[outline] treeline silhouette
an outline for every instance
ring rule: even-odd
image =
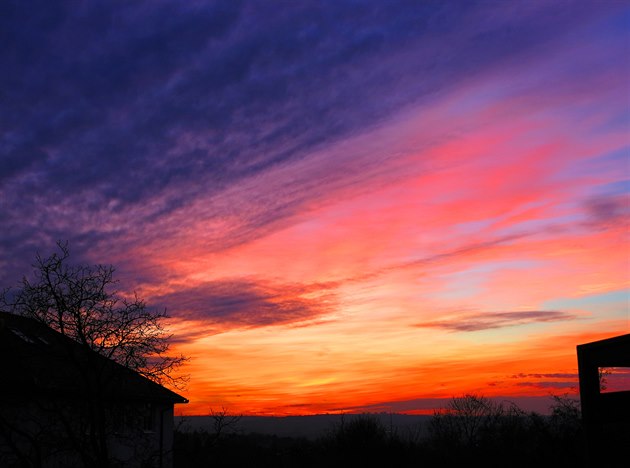
[[[446,409],[435,412],[429,419],[426,427],[393,430],[374,414],[352,415],[331,426],[328,432],[315,440],[299,437],[283,437],[235,431],[224,431],[220,422],[209,429],[189,431],[176,430],[174,445],[174,468],[221,467],[266,467],[281,468],[304,467],[374,467],[387,468],[465,466],[506,467],[522,467],[561,466],[586,467],[585,446],[578,401],[565,396],[555,396],[549,415],[525,412],[513,403],[497,403],[480,395],[465,395],[452,399]]]

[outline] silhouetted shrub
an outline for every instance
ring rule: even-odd
[[[387,440],[387,432],[381,421],[374,416],[365,414],[348,420],[342,419],[341,423],[334,428],[332,433],[332,437],[336,445],[342,448],[353,450],[366,450],[381,446],[385,444]]]
[[[324,447],[324,451],[334,466],[349,466],[367,464],[379,458],[384,451],[387,443],[387,433],[381,422],[375,416],[365,414],[357,416],[344,416],[339,424],[334,425],[331,431],[325,439],[320,442]]]
[[[427,460],[430,466],[457,466],[465,464],[481,464],[485,466],[498,467],[508,466],[512,467],[549,466],[553,464],[564,466],[569,462],[574,466],[584,466],[582,444],[582,432],[579,411],[574,403],[558,398],[550,416],[542,416],[535,413],[527,414],[514,404],[509,402],[497,403],[479,395],[464,395],[463,397],[453,398],[446,409],[436,412],[429,423],[429,433],[426,443]]]

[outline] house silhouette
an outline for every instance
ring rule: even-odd
[[[628,466],[626,454],[622,452],[622,447],[630,447],[630,390],[626,390],[607,392],[602,391],[601,370],[609,368],[630,368],[630,333],[597,341],[581,344],[576,346],[578,362],[580,397],[583,426],[585,430],[587,455],[589,466],[596,467],[604,466],[608,467],[623,466]]]
[[[33,319],[0,311],[0,362],[3,370],[0,388],[0,466],[80,467],[87,466],[95,468],[119,466],[169,468],[172,464],[173,422],[174,404],[188,403],[184,397],[101,355],[85,346]]]

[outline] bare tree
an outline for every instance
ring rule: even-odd
[[[467,394],[461,397],[452,398],[446,409],[435,412],[430,422],[429,428],[433,438],[453,444],[463,444],[469,447],[476,446],[484,431],[496,426],[499,421],[506,415],[506,408],[500,403],[496,403],[481,395]],[[508,408],[507,414],[512,414],[512,409]]]
[[[581,417],[580,400],[572,397],[566,393],[562,395],[551,395],[553,402],[550,407],[551,414],[550,423],[555,434],[564,437],[575,437],[579,432],[581,428]]]
[[[231,414],[224,406],[220,410],[210,409],[210,416],[212,417],[212,421],[214,433],[217,439],[224,433],[227,431],[233,431],[236,427],[240,421],[242,417],[241,415]]]
[[[10,312],[34,318],[66,336],[102,355],[159,383],[171,384],[177,387],[183,383],[183,378],[174,378],[173,373],[185,360],[184,356],[167,356],[169,335],[165,333],[162,323],[167,317],[166,312],[147,308],[146,303],[135,294],[125,298],[116,288],[119,282],[114,278],[115,267],[106,265],[68,265],[70,253],[66,243],[57,242],[60,252],[44,258],[37,254],[33,281],[24,276],[17,291],[6,290],[0,297],[0,306]]]

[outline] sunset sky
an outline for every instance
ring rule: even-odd
[[[1,1],[0,7],[0,286],[13,286],[29,271],[37,253],[52,254],[57,240],[67,240],[75,262],[114,264],[124,295],[136,291],[153,307],[168,310],[173,350],[191,358],[181,372],[191,375],[179,413],[202,415],[220,406],[237,413],[272,415],[375,411],[430,412],[451,397],[473,392],[516,402],[523,408],[544,411],[552,394],[577,393],[576,345],[630,332],[630,2],[622,0],[564,1],[489,0],[485,1],[63,1]]]

